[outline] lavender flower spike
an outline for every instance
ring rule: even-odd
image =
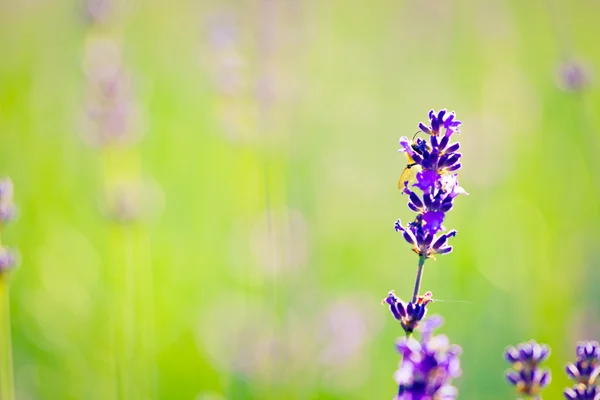
[[[412,245],[412,249],[419,257],[412,299],[408,304],[397,297],[392,290],[382,302],[388,305],[393,317],[400,322],[406,336],[398,341],[397,348],[402,355],[400,366],[394,376],[399,388],[395,400],[455,400],[458,391],[450,384],[452,379],[458,377],[461,373],[459,359],[460,347],[449,344],[448,338],[442,335],[434,336],[432,331],[441,324],[441,319],[431,318],[424,320],[427,310],[427,304],[433,301],[431,292],[427,292],[423,295],[419,295],[425,261],[439,254],[446,254],[453,251],[447,240],[456,235],[456,230],[447,231],[443,224],[447,213],[453,208],[453,200],[460,194],[467,194],[459,185],[456,171],[461,168],[460,160],[462,156],[458,151],[461,145],[457,142],[450,143],[452,135],[459,132],[460,121],[456,120],[454,112],[449,113],[445,110],[436,111],[430,110],[428,124],[420,123],[419,128],[422,133],[429,136],[428,140],[418,138],[411,140],[406,137],[400,138],[400,152],[406,153],[408,162],[398,184],[403,193],[408,195],[408,208],[417,214],[412,221],[405,225],[398,219],[394,225],[396,232],[401,232],[404,239]],[[412,190],[406,177],[411,176],[407,171],[413,166],[417,172],[416,181],[412,186],[418,188],[420,193]],[[421,331],[420,340],[416,340],[412,335],[415,330]]]
[[[408,207],[417,214],[416,219],[405,226],[398,220],[395,224],[396,232],[402,232],[405,240],[413,246],[413,251],[422,257],[433,258],[437,254],[446,254],[452,251],[452,247],[447,245],[447,239],[456,235],[456,231],[451,231],[446,234],[437,234],[446,228],[442,225],[447,214],[453,207],[453,199],[460,194],[466,194],[465,190],[459,186],[456,171],[461,168],[460,160],[462,156],[458,151],[461,145],[457,142],[450,143],[452,135],[459,132],[460,121],[455,119],[454,112],[449,113],[443,109],[438,112],[430,111],[429,116],[429,126],[421,122],[418,129],[429,136],[429,141],[418,138],[412,141],[405,137],[400,138],[401,152],[405,152],[414,163],[419,166],[420,171],[416,176],[416,183],[411,186],[421,190],[422,196],[409,188],[409,182],[405,180],[402,192],[408,195]]]
[[[575,362],[566,366],[566,372],[569,377],[577,383],[574,387],[565,389],[564,394],[567,399],[576,400],[600,400],[600,381],[598,377],[600,374],[600,344],[595,341],[584,341],[578,343],[576,351],[577,357]]]
[[[551,382],[551,375],[549,370],[539,368],[539,364],[548,358],[550,351],[549,347],[543,344],[539,344],[533,340],[528,342],[519,344],[515,347],[511,346],[506,349],[505,354],[505,358],[511,365],[513,369],[506,371],[506,377],[509,382],[516,387],[517,393],[539,399],[539,393]]]
[[[399,339],[396,347],[403,357],[399,367],[394,376],[399,386],[398,394],[394,400],[454,400],[457,395],[457,389],[451,385],[451,380],[461,375],[459,356],[461,352],[460,346],[450,345],[448,338],[443,335],[433,336],[433,330],[442,324],[442,320],[439,316],[424,320],[420,328],[422,340],[418,341],[411,337]]]

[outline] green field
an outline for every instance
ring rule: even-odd
[[[559,399],[569,382],[563,371],[580,339],[600,339],[600,177],[594,162],[600,152],[600,92],[597,81],[600,64],[599,1],[357,1],[339,0],[139,1],[112,3],[113,12],[98,22],[85,19],[85,4],[68,1],[0,1],[0,175],[13,179],[17,217],[2,230],[2,244],[19,250],[20,266],[9,274],[12,344],[16,399],[177,399],[205,400],[286,399],[358,400],[391,399],[398,390],[392,377],[400,359],[393,345],[403,330],[380,303],[390,289],[409,300],[418,259],[392,225],[397,218],[407,221],[413,217],[396,185],[407,159],[397,151],[399,136],[412,136],[431,109],[449,108],[461,120],[463,164],[459,182],[471,195],[458,198],[444,225],[458,230],[453,253],[426,264],[423,287],[439,299],[427,308],[447,321],[441,331],[462,348],[462,377],[455,381],[461,399],[496,400],[515,398],[503,375],[508,365],[501,357],[506,346],[534,338],[550,345],[553,381],[544,398]],[[114,68],[126,81],[121,100],[127,141],[96,145],[88,108],[95,97],[93,77]],[[568,61],[580,66],[589,80],[580,87],[569,87],[560,73]]]

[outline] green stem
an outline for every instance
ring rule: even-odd
[[[425,263],[426,257],[425,255],[421,255],[419,259],[418,268],[416,278],[413,295],[412,299],[412,303],[416,303],[420,288],[423,272],[423,268]]]
[[[0,400],[14,400],[15,396],[14,383],[11,339],[10,316],[9,291],[6,273],[0,273]]]

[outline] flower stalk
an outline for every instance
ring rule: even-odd
[[[418,267],[413,294],[412,301],[414,304],[417,300],[418,294],[420,289],[424,266],[426,260],[426,256],[420,256],[419,259]]]
[[[108,324],[112,343],[108,351],[114,361],[114,385],[117,398],[155,398],[156,356],[153,332],[154,328],[153,280],[151,266],[148,257],[150,244],[147,231],[140,222],[143,218],[154,193],[143,178],[142,162],[138,145],[142,137],[140,105],[134,89],[134,76],[129,70],[122,54],[123,50],[118,36],[108,27],[115,22],[112,17],[118,4],[110,0],[93,1],[85,0],[89,30],[84,48],[83,70],[85,81],[85,99],[84,138],[89,145],[97,149],[100,161],[100,180],[103,187],[103,202],[107,225],[108,246],[107,277],[112,295],[109,313],[111,319]]]
[[[16,258],[12,250],[2,246],[0,239],[0,400],[15,400],[14,378],[12,352],[10,311],[9,278],[9,274],[16,264]],[[0,179],[0,234],[6,223],[14,216],[14,206],[12,202],[13,187],[10,179]]]
[[[412,298],[409,303],[405,303],[391,290],[382,302],[387,304],[394,318],[400,322],[406,336],[398,342],[397,349],[403,357],[395,378],[399,388],[396,400],[455,399],[458,390],[449,384],[452,379],[460,375],[459,358],[460,350],[459,346],[450,346],[447,338],[443,335],[433,336],[432,331],[441,324],[441,319],[431,318],[424,320],[427,310],[427,304],[433,301],[431,292],[420,295],[425,263],[427,259],[452,252],[452,247],[448,245],[448,239],[456,235],[456,230],[447,231],[443,224],[446,215],[453,207],[453,201],[458,195],[467,193],[458,184],[457,171],[461,168],[459,148],[461,144],[450,142],[453,134],[458,133],[461,122],[455,119],[455,113],[442,110],[436,113],[431,109],[428,124],[419,123],[419,132],[428,136],[428,140],[418,138],[410,140],[406,137],[400,138],[401,152],[405,152],[408,163],[398,183],[401,193],[408,195],[408,208],[417,214],[413,221],[405,225],[398,219],[395,223],[395,230],[402,233],[403,237],[410,245],[419,258]],[[416,171],[416,182],[409,187],[411,171]],[[418,329],[421,333],[420,340],[413,338],[413,332]],[[418,188],[422,194],[412,191],[414,187]]]
[[[12,400],[15,398],[12,353],[11,330],[8,278],[5,273],[0,273],[0,362],[0,399],[5,400]]]

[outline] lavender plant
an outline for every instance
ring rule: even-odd
[[[576,383],[572,388],[565,389],[564,394],[567,399],[576,400],[600,400],[600,389],[598,377],[600,374],[600,344],[595,341],[584,341],[577,344],[576,352],[576,361],[566,366],[567,375]]]
[[[432,331],[441,325],[442,319],[433,317],[423,321],[427,311],[427,306],[432,300],[431,292],[419,295],[423,274],[424,264],[427,259],[435,259],[435,255],[451,253],[452,249],[447,240],[456,235],[456,230],[447,231],[443,224],[446,215],[453,207],[453,199],[466,191],[458,185],[458,177],[456,173],[461,167],[458,142],[451,143],[452,135],[459,132],[460,121],[456,120],[454,112],[448,113],[445,109],[438,112],[429,111],[429,125],[420,122],[419,126],[420,132],[429,136],[429,140],[418,138],[412,141],[406,137],[400,138],[401,152],[405,152],[409,161],[407,168],[417,170],[416,181],[412,186],[420,189],[421,195],[409,188],[410,181],[403,172],[399,186],[404,194],[408,194],[408,207],[417,214],[414,220],[405,225],[398,219],[395,223],[395,231],[401,232],[419,258],[412,300],[408,303],[396,297],[394,291],[390,291],[384,300],[395,319],[399,321],[407,337],[398,340],[397,348],[403,357],[395,376],[399,389],[395,400],[420,400],[453,399],[457,396],[457,390],[450,385],[451,380],[460,375],[460,347],[449,344],[448,338],[442,335],[434,336]],[[411,336],[416,329],[421,333],[419,341]]]
[[[533,340],[525,343],[521,343],[516,346],[509,346],[505,352],[505,358],[511,365],[511,369],[506,372],[506,377],[509,383],[515,386],[517,393],[535,399],[541,399],[540,392],[551,382],[551,375],[549,370],[540,368],[539,365],[550,356],[550,348],[544,344],[539,344]]]
[[[9,289],[8,284],[8,273],[12,270],[16,263],[15,253],[11,250],[5,247],[0,244],[0,398],[4,400],[10,400],[15,398],[14,385],[14,379],[12,357],[12,350],[10,320]],[[10,179],[0,179],[0,232],[6,223],[12,219],[15,213],[15,208],[13,204],[13,185]]]
[[[154,398],[156,375],[155,362],[153,286],[153,275],[149,259],[149,237],[141,222],[147,207],[156,191],[143,180],[143,167],[138,145],[143,135],[141,123],[141,104],[134,88],[134,77],[127,65],[117,30],[111,29],[117,21],[115,13],[118,3],[110,0],[83,0],[89,26],[84,51],[83,68],[85,89],[84,108],[84,139],[89,145],[98,150],[103,190],[104,211],[110,222],[107,226],[109,237],[108,276],[111,293],[109,330],[113,343],[107,350],[114,361],[114,378],[119,398]]]

